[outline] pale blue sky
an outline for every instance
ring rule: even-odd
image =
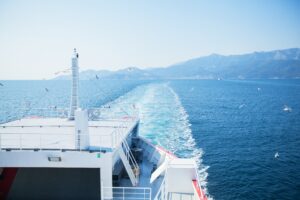
[[[130,66],[137,66],[142,68],[151,67],[167,66],[185,60],[214,53],[225,54],[237,54],[258,51],[300,47],[300,1],[294,0],[242,0],[228,1],[150,0],[135,0],[131,1],[119,0],[94,1],[88,0],[77,1],[73,0],[35,0],[0,0],[0,79],[40,79],[53,77],[55,72],[69,67],[73,47],[78,49],[80,56],[80,64],[81,70],[92,69],[107,69],[114,70]]]

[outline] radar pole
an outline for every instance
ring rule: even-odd
[[[76,48],[74,48],[74,51],[72,57],[72,85],[71,98],[69,114],[68,119],[70,120],[74,120],[75,118],[75,112],[79,106],[78,94],[79,78],[79,74],[78,59],[79,55],[76,51]]]

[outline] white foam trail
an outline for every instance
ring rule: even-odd
[[[188,155],[185,157],[189,157],[193,156],[196,161],[198,166],[198,172],[200,183],[203,187],[205,191],[205,192],[208,196],[208,191],[206,186],[207,184],[207,177],[208,175],[207,170],[210,166],[205,166],[202,164],[202,160],[201,158],[203,154],[203,150],[201,148],[197,148],[195,141],[193,137],[191,127],[190,129],[191,124],[189,122],[188,118],[189,118],[188,114],[182,105],[179,97],[175,91],[170,87],[169,88],[170,90],[174,96],[176,101],[176,103],[180,108],[179,110],[180,114],[184,120],[184,124],[186,129],[184,138],[187,142],[186,145],[183,145],[183,148],[191,148],[192,152]],[[209,197],[210,200],[213,197]]]
[[[121,107],[125,110],[131,110],[133,103],[139,110],[140,121],[139,134],[149,139],[154,143],[160,145],[173,152],[180,157],[192,157],[196,160],[199,169],[198,172],[201,184],[205,190],[206,194],[208,194],[206,187],[207,182],[206,182],[208,174],[207,172],[208,166],[204,166],[201,159],[203,152],[201,148],[197,148],[190,126],[188,114],[182,105],[179,97],[173,89],[166,83],[155,84],[149,84],[140,86],[115,100],[115,101],[108,103],[112,110],[117,110]]]

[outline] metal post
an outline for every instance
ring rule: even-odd
[[[62,141],[64,140],[60,140],[59,142],[60,148],[61,153],[63,148],[63,144]]]
[[[125,188],[123,188],[123,200],[125,200]]]
[[[39,133],[39,146],[41,151],[42,147],[42,145],[41,142],[42,144],[41,137],[41,133]]]
[[[99,150],[101,153],[101,147],[102,149],[101,144],[101,135],[99,135],[99,148],[100,146]]]
[[[22,134],[19,134],[20,144],[20,150],[22,150]]]
[[[113,139],[113,135],[112,134],[111,136],[111,146],[114,147]],[[115,132],[111,133],[113,134]]]

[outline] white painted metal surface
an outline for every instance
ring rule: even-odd
[[[78,90],[79,84],[79,75],[78,58],[79,56],[75,48],[73,53],[72,60],[72,87],[71,98],[69,116],[69,120],[74,120],[75,116],[75,111],[79,106]]]
[[[75,122],[66,119],[58,118],[26,118],[0,125],[0,149],[53,149],[67,149],[76,150],[75,141]],[[118,146],[137,124],[139,120],[132,118],[125,118],[127,119],[100,121],[89,121],[88,124],[89,144],[88,148],[82,148],[79,150],[105,150],[110,151]],[[86,134],[81,134],[82,137],[86,137]]]
[[[151,174],[150,183],[151,183],[156,180],[159,176],[163,174],[167,168],[169,164],[169,160],[170,161],[167,157],[164,162]]]
[[[88,118],[88,114],[86,110],[77,109],[75,112],[75,148],[79,150],[82,149],[88,149],[90,145],[89,135]]]

